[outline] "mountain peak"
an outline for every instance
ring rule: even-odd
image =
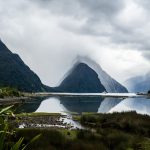
[[[75,64],[73,68],[71,69],[74,70],[75,70],[75,69],[79,71],[84,71],[88,70],[93,71],[88,65],[82,62],[80,63]],[[98,76],[98,75],[97,74],[97,76]]]
[[[106,92],[117,93],[124,93],[128,92],[127,89],[114,79],[105,72],[101,67],[101,66],[91,59],[87,57],[83,57],[79,56],[75,59],[74,64],[71,70],[67,72],[63,80],[58,88],[60,90],[67,92],[69,92],[72,87],[73,89],[76,82],[80,82],[80,85],[85,80],[86,82],[90,80],[92,81],[85,85],[88,86],[86,87],[91,86],[87,84],[92,84],[93,88],[97,81],[99,85],[100,90],[97,89],[96,91],[101,92],[108,91]],[[78,88],[78,91],[80,87],[79,85],[75,85],[79,87],[77,87],[74,89]],[[91,91],[86,90],[86,92],[93,92],[93,90]],[[72,90],[75,92],[78,92],[74,90]],[[105,87],[104,88],[100,88],[101,87]],[[70,89],[67,88],[69,87]],[[84,88],[86,89],[85,86]],[[83,81],[81,81],[82,79]]]
[[[57,89],[63,92],[86,93],[95,93],[102,92],[106,91],[105,87],[102,85],[98,77],[98,74],[91,68],[86,64],[84,63],[76,63],[71,70],[67,73],[66,78],[62,81],[60,85]]]
[[[81,67],[86,68],[84,67],[88,67],[88,65],[86,64],[81,62],[81,63],[76,64],[76,67],[80,68]]]

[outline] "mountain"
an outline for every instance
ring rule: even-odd
[[[88,92],[92,93],[93,92],[97,93],[98,92],[103,92],[105,91],[113,93],[124,93],[128,92],[127,89],[111,77],[104,71],[102,69],[99,65],[90,59],[88,58],[82,57],[78,57],[72,69],[65,75],[64,79],[56,89],[65,92]]]
[[[85,93],[86,92],[102,92],[106,91],[105,87],[102,85],[98,77],[98,74],[92,69],[87,65],[83,63],[78,63],[80,64],[75,65],[72,70],[71,70],[69,74],[62,82],[58,88],[60,91],[67,92]]]
[[[19,56],[19,55],[12,53],[0,39],[0,87],[6,87],[4,86],[14,87],[21,91],[30,92],[50,91],[53,91],[53,89],[47,86],[43,85],[41,81],[37,75],[25,64]]]
[[[142,76],[139,76],[133,77],[127,80],[125,83],[130,91],[133,92],[148,92],[150,89],[150,72]]]

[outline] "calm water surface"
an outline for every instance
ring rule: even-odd
[[[127,99],[119,98],[114,98],[94,97],[70,97],[60,96],[58,97],[51,97],[43,99],[38,99],[32,102],[23,104],[24,105],[19,106],[17,111],[20,112],[41,112],[56,113],[69,114],[74,113],[91,112],[103,113],[129,111],[137,111],[137,113],[146,114],[150,115],[150,99],[142,98],[125,98]]]

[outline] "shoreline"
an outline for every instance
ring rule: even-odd
[[[0,98],[0,106],[4,105],[15,104],[19,103],[23,103],[30,100],[34,100],[32,98],[28,97],[6,97],[4,98]]]
[[[39,98],[46,98],[54,96],[58,96],[71,97],[101,97],[122,98],[122,99],[129,98],[139,98],[144,97],[149,99],[150,97],[150,95],[148,94],[144,94],[128,93],[23,93],[24,96],[18,97],[12,96],[14,97],[8,97],[0,98],[0,106],[7,105],[11,105],[15,104],[28,102],[36,100]]]
[[[76,129],[82,129],[81,125],[79,124],[78,126],[77,123],[79,121],[75,121],[70,115],[58,113],[48,113],[38,112],[34,112],[32,113],[26,113],[16,114],[13,116],[8,116],[8,120],[10,124],[14,126],[16,128],[20,129],[31,128],[46,129],[53,128],[58,129],[56,128],[61,128],[69,130]],[[16,123],[16,119],[18,120]]]
[[[22,103],[31,102],[37,100],[39,99],[37,98],[41,98],[42,97],[37,96],[22,96],[20,97],[10,97],[0,98],[0,106],[11,105]],[[43,97],[42,98],[46,98],[48,96],[41,96]]]

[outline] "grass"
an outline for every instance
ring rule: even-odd
[[[80,115],[73,115],[72,118],[74,121],[80,121],[81,117]]]
[[[39,116],[61,116],[61,114],[59,113],[52,113],[38,112],[34,112],[32,113],[23,113],[15,115],[18,117],[29,116],[33,117],[36,116],[34,117]]]
[[[0,90],[0,98],[11,97],[18,97],[23,96],[23,93],[19,92],[17,89],[8,87],[1,87]]]
[[[93,127],[97,129],[114,129],[129,133],[131,133],[147,137],[150,137],[150,116],[146,115],[142,115],[138,114],[135,112],[123,112],[125,113],[121,113],[103,114],[87,115],[83,115],[80,120],[81,120],[81,124],[82,124],[85,126],[93,128]]]
[[[80,129],[76,130],[69,130],[61,128],[61,129],[52,128],[42,129],[16,129],[16,137],[24,137],[24,140],[27,142],[36,135],[41,134],[41,137],[34,143],[30,147],[31,150],[41,150],[39,149],[45,150],[49,149],[53,150],[76,150],[80,149],[85,150],[122,150],[150,150],[150,116],[144,115],[140,115],[135,112],[128,112],[124,113],[101,114],[87,113],[80,116],[76,115],[74,116],[76,120],[80,121],[82,125],[83,125],[87,128],[83,130]]]
[[[89,113],[85,113],[81,115],[74,115],[72,119],[78,120],[86,129],[78,129],[70,130],[62,128],[57,128],[53,127],[49,128],[34,128],[16,129],[15,134],[10,141],[13,143],[17,143],[19,139],[23,138],[22,145],[27,145],[32,139],[38,135],[40,135],[36,141],[28,146],[29,150],[68,150],[150,150],[150,116],[137,114],[136,112],[122,112],[124,113],[101,114]],[[59,113],[42,113],[27,113],[15,115],[18,117],[25,116],[33,117],[40,116],[52,116],[56,117],[60,115]]]
[[[63,134],[65,138],[73,140],[77,138],[77,131],[75,130],[69,130],[61,128],[61,129],[58,130]]]
[[[28,142],[28,141],[36,135],[40,133],[41,137],[34,143],[28,148],[31,149],[36,150],[40,149],[45,150],[49,149],[68,150],[76,150],[80,149],[87,150],[92,150],[96,149],[105,150],[125,150],[130,149],[132,150],[142,148],[140,149],[148,148],[150,143],[148,139],[134,136],[127,133],[124,133],[120,131],[111,130],[111,132],[107,132],[107,134],[101,135],[103,134],[96,133],[89,130],[77,130],[69,131],[65,129],[54,129],[50,128],[52,129],[18,129],[16,132],[16,137],[18,138],[22,136],[24,137],[24,140]]]
[[[40,149],[44,150],[49,149],[56,149],[60,148],[65,144],[66,140],[66,139],[63,132],[59,130],[53,129],[52,128],[48,130],[46,129],[17,129],[17,135],[16,133],[17,138],[21,136],[23,136],[25,141],[28,141],[36,135],[40,133],[41,135],[41,137],[36,141],[38,142],[33,143],[31,147],[28,149],[34,149],[39,150],[37,149],[41,150]]]

